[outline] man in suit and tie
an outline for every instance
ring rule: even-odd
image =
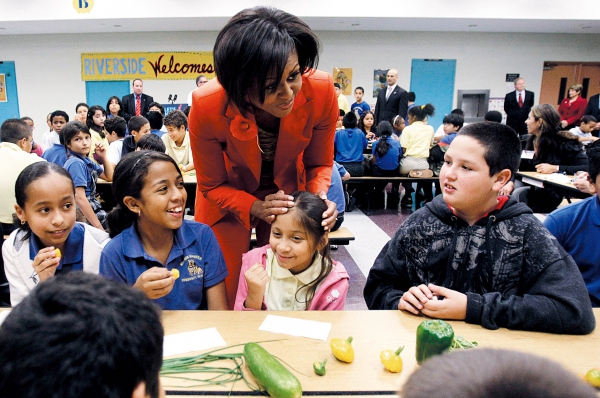
[[[600,94],[595,94],[597,95],[594,95],[589,98],[587,107],[585,113],[585,115],[590,115],[594,117],[598,120],[600,120]],[[593,129],[597,131],[600,130],[600,123],[597,123],[595,128]],[[593,133],[593,135],[597,135],[597,133]]]
[[[525,90],[525,82],[523,78],[517,78],[514,82],[515,90],[505,95],[504,108],[507,115],[507,119],[506,124],[512,128],[521,136],[528,134],[525,122],[534,103],[534,93],[530,91]]]
[[[379,90],[375,111],[375,125],[382,121],[389,121],[397,115],[399,115],[406,120],[407,115],[408,99],[407,92],[396,84],[398,77],[398,73],[396,69],[390,69],[387,73],[387,88]]]
[[[128,121],[133,116],[142,116],[146,117],[148,112],[148,107],[150,103],[154,102],[153,97],[143,94],[143,81],[140,79],[135,79],[132,84],[133,90],[132,94],[125,95],[122,99],[124,110],[124,118]]]

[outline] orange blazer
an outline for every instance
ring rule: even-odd
[[[258,199],[252,194],[258,189],[261,169],[261,152],[258,146],[258,128],[251,112],[245,118],[234,105],[229,103],[226,93],[217,80],[213,80],[193,92],[192,108],[189,119],[191,145],[197,177],[197,191],[195,207],[195,219],[212,226],[230,212],[247,228],[251,230],[250,215],[251,206]],[[295,99],[292,112],[281,120],[274,162],[274,183],[288,195],[296,190],[305,190],[315,193],[329,190],[333,161],[333,146],[336,123],[339,113],[332,77],[326,72],[316,71],[302,77],[303,84]]]

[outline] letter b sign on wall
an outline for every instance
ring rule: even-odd
[[[73,0],[73,6],[78,13],[86,13],[90,12],[93,7],[94,3],[94,0]]]

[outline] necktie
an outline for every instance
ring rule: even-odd
[[[392,91],[391,87],[388,86],[386,94],[386,100],[389,99],[390,94],[391,96]]]
[[[141,114],[141,98],[140,96],[136,96],[136,100],[135,111],[136,116],[140,116]]]
[[[521,93],[520,91],[518,98],[519,107],[522,107],[523,105],[522,91]]]

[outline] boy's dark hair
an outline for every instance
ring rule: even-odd
[[[151,107],[156,107],[160,109],[160,112],[163,117],[165,116],[165,113],[164,108],[161,103],[156,102],[152,102],[148,105],[148,109],[153,108]]]
[[[488,111],[484,116],[484,120],[490,122],[494,122],[501,123],[502,121],[502,115],[499,111],[491,110],[493,111]]]
[[[408,92],[407,94],[407,98],[409,102],[414,102],[416,99],[416,94],[413,92]]]
[[[588,159],[588,172],[590,180],[592,184],[596,184],[596,180],[600,172],[600,140],[597,140],[589,146],[586,152]]]
[[[14,118],[5,120],[0,127],[0,141],[15,144],[19,141],[25,138],[32,136],[32,132],[30,127],[25,121],[18,119]]]
[[[94,105],[90,107],[89,107],[87,115],[86,124],[87,125],[89,129],[93,130],[98,133],[101,137],[103,140],[105,137],[105,135],[103,127],[96,125],[93,120],[93,116],[95,115],[96,111],[100,111],[104,114],[105,118],[107,116],[107,112],[106,111],[102,106],[98,105]]]
[[[71,121],[66,124],[62,129],[62,133],[59,138],[60,138],[61,144],[65,146],[65,150],[68,152],[69,149],[67,147],[70,143],[71,139],[81,132],[82,132],[91,136],[89,128],[80,121]]]
[[[144,186],[144,180],[148,173],[150,165],[154,162],[160,161],[172,163],[181,176],[181,172],[178,165],[170,156],[160,152],[144,150],[131,152],[123,157],[118,163],[115,168],[113,176],[112,192],[117,205],[108,215],[107,221],[109,234],[112,238],[131,226],[138,219],[138,214],[133,212],[123,203],[123,199],[127,196],[131,196],[136,199],[140,199],[141,192]]]
[[[322,220],[322,214],[326,211],[327,207],[326,202],[317,195],[304,191],[297,191],[291,194],[295,205],[288,211],[296,211],[301,225],[309,237],[314,238],[313,244],[316,246],[319,242],[327,233],[321,224]],[[311,301],[319,284],[326,278],[333,268],[329,246],[327,243],[323,249],[318,252],[322,255],[321,266],[321,271],[315,280],[299,288],[296,293],[303,289],[307,289],[306,299],[306,303]]]
[[[435,111],[435,107],[431,104],[427,104],[425,105],[416,105],[409,109],[408,114],[411,115],[416,118],[416,121],[422,121],[428,116],[433,116]]]
[[[341,117],[345,116],[346,112],[342,109],[339,109],[339,116]]]
[[[128,123],[128,127],[130,134],[134,131],[139,132],[142,127],[147,124],[149,124],[148,120],[145,117],[141,116],[134,116],[132,117],[131,117]]]
[[[218,79],[227,94],[229,100],[244,114],[249,108],[248,97],[253,90],[258,90],[258,103],[264,103],[267,89],[267,79],[277,84],[281,81],[284,70],[290,56],[294,51],[298,56],[300,73],[303,74],[317,67],[320,47],[319,41],[308,25],[295,16],[272,7],[259,6],[243,10],[230,19],[218,35],[213,49],[215,70]]]
[[[177,128],[179,128],[183,125],[187,130],[188,124],[188,123],[186,115],[181,111],[177,110],[173,110],[165,117],[164,122],[165,126],[169,126]]]
[[[159,112],[153,111],[149,111],[146,117],[149,123],[152,130],[159,130],[162,128],[163,124],[163,117],[161,113]]]
[[[507,169],[511,171],[511,176],[515,174],[519,167],[521,155],[521,146],[519,138],[513,129],[505,125],[493,122],[482,122],[478,123],[473,123],[465,126],[459,131],[458,136],[466,136],[476,139],[484,149],[484,158],[490,170],[489,173],[490,177],[503,170]]]
[[[89,105],[86,103],[81,102],[76,105],[75,112],[77,113],[79,107],[84,106],[85,108],[89,110]],[[110,103],[110,100],[109,101]]]
[[[451,114],[456,114],[460,115],[464,117],[464,115],[465,115],[463,110],[459,108],[456,108],[451,111]]]
[[[153,134],[146,134],[140,138],[136,144],[136,149],[145,150],[150,150],[165,153],[166,147],[164,143],[161,138],[157,135]]]
[[[127,128],[127,124],[124,118],[118,116],[105,120],[105,128],[108,133],[115,132],[119,138],[124,138],[126,134]]]
[[[361,90],[364,95],[364,88],[360,86],[358,86],[355,88],[355,92],[357,90]]]
[[[466,350],[459,350],[441,355],[427,360],[411,375],[398,396],[404,398],[429,398],[441,395],[446,398],[519,398],[523,397],[538,398],[596,398],[595,390],[560,364],[549,359],[522,352],[484,348]]]
[[[378,157],[382,157],[386,155],[389,150],[390,146],[388,141],[389,137],[393,134],[393,128],[391,124],[387,121],[383,121],[378,124],[377,129],[378,133],[381,137],[377,144],[376,148],[376,152]]]
[[[339,83],[333,83],[334,87],[340,89],[341,89],[341,87]]]
[[[343,120],[343,126],[348,129],[349,128],[356,128],[358,123],[358,121],[357,117],[354,112],[349,112],[344,115]]]
[[[61,110],[57,110],[53,112],[52,112],[50,116],[50,120],[51,124],[53,122],[53,118],[57,116],[61,116],[64,117],[65,121],[68,122],[69,122],[69,117],[67,113]]]
[[[464,117],[458,114],[451,114],[453,113],[446,115],[443,120],[443,123],[446,124],[446,123],[451,124],[454,126],[458,126],[459,128],[458,130],[463,127],[464,123]]]
[[[586,115],[582,117],[581,122],[587,124],[591,122],[596,122],[597,124],[597,120],[594,116],[590,115]]]
[[[0,330],[0,397],[37,397],[41,396],[61,398],[98,397],[125,397],[131,395],[141,381],[146,384],[146,393],[155,398],[159,396],[159,373],[162,361],[163,330],[158,309],[143,293],[126,285],[110,281],[100,276],[82,272],[71,272],[40,283],[7,317]]]

